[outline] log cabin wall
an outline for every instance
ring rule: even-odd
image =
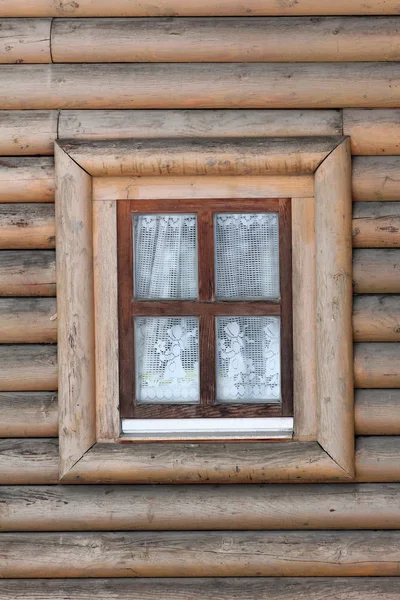
[[[100,599],[279,600],[330,598],[370,599],[399,597],[400,482],[400,63],[400,8],[397,0],[338,0],[334,3],[317,0],[186,1],[138,2],[133,0],[60,2],[49,0],[0,0],[0,415],[0,599]],[[58,483],[57,343],[53,148],[55,139],[97,139],[130,137],[273,136],[334,135],[350,135],[353,155],[354,370],[356,393],[356,479],[353,483],[213,486],[62,486]]]

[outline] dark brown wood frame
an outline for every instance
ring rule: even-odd
[[[293,415],[292,287],[291,248],[291,198],[281,198],[267,199],[150,200],[118,200],[117,220],[118,242],[119,345],[120,349],[120,409],[122,418],[188,418],[235,417],[277,417]],[[279,217],[279,253],[281,298],[277,301],[219,301],[214,298],[214,229],[213,216],[215,212],[277,212]],[[215,316],[225,316],[231,314],[242,316],[281,316],[281,403],[217,404],[215,400]],[[135,316],[184,316],[199,316],[200,384],[200,403],[195,405],[177,404],[138,404],[135,399],[134,346],[134,329],[133,322]],[[188,213],[196,213],[198,222],[199,290],[198,300],[139,301],[134,299],[133,280],[134,251],[133,246],[132,215],[140,213]]]

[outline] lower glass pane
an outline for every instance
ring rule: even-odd
[[[198,403],[200,395],[199,390],[199,346],[198,337],[199,327],[198,318],[190,317],[141,317],[135,319],[136,401],[142,403]]]
[[[280,374],[280,317],[216,317],[217,343],[217,402],[241,403],[280,402],[281,395]]]

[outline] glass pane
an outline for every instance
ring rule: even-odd
[[[190,317],[161,317],[157,318],[141,317],[135,319],[136,398],[138,402],[149,403],[195,403],[199,401],[199,356],[198,333],[199,329],[198,318]]]
[[[280,402],[280,317],[217,317],[216,321],[217,337],[217,401],[222,402],[252,403],[265,402]]]
[[[222,299],[279,299],[279,252],[278,219],[277,213],[251,213],[235,214],[221,213],[215,215],[215,254],[216,296]]]
[[[166,214],[134,215],[134,291],[136,299],[196,299],[198,294],[197,255],[197,228],[196,215]]]

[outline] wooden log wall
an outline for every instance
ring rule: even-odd
[[[217,600],[314,600],[324,597],[357,600],[397,599],[400,595],[399,559],[400,501],[400,136],[400,10],[398,0],[337,0],[333,3],[316,0],[243,0],[162,1],[136,0],[57,2],[50,0],[0,0],[0,484],[0,600],[130,599]],[[86,140],[137,138],[188,138],[223,138],[329,136],[349,135],[353,157],[353,239],[356,480],[347,484],[281,484],[221,486],[58,485],[57,322],[55,271],[54,166],[53,156],[55,139]],[[223,173],[215,176],[215,191],[224,194]],[[293,190],[311,183],[293,175]],[[107,469],[108,447],[103,445],[104,473]],[[123,178],[113,178],[109,185],[123,185]],[[170,194],[178,181],[171,178]]]

